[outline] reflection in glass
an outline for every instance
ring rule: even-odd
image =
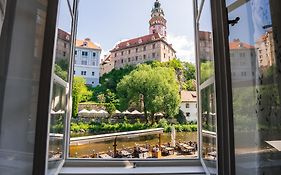
[[[61,0],[60,3],[60,8],[58,16],[58,23],[59,23],[57,31],[56,55],[55,64],[55,74],[61,78],[66,81],[68,81],[68,75],[70,58],[71,46],[71,33],[72,17],[70,13],[68,4],[66,0]]]
[[[229,18],[233,18],[239,16],[241,20],[238,24],[230,28],[230,54],[232,78],[233,90],[233,103],[234,121],[236,164],[236,171],[238,175],[281,174],[280,164],[281,156],[280,152],[281,128],[280,120],[281,108],[280,100],[281,94],[281,76],[280,47],[280,14],[280,1],[258,0],[250,0],[231,10],[229,14]]]
[[[203,161],[208,170],[212,174],[216,174],[216,164],[217,160],[216,145],[216,114],[215,93],[214,89],[215,85],[214,74],[213,35],[212,21],[211,17],[212,15],[211,11],[210,0],[202,1],[203,3],[204,1],[199,23],[198,39],[197,43],[200,68],[200,98],[201,126],[202,142],[201,155],[204,161]]]
[[[201,109],[202,115],[201,113],[202,131],[202,158],[206,161],[204,161],[206,165],[209,169],[209,171],[215,173],[216,171],[216,161],[217,157],[216,146],[216,112],[215,99],[214,88],[214,84],[212,84],[201,90]]]
[[[72,36],[71,32],[72,30],[72,17],[67,0],[60,0],[59,3],[58,23],[56,43],[54,71],[53,77],[52,98],[51,102],[50,121],[49,125],[50,129],[49,138],[49,145],[48,156],[49,160],[48,165],[48,174],[54,174],[54,173],[64,157],[65,141],[65,133],[66,111],[68,102],[67,100],[69,84],[70,58],[71,58]]]
[[[200,70],[200,83],[202,83],[207,80],[212,76],[214,75],[214,65],[213,48],[212,27],[211,16],[210,1],[204,1],[204,5],[202,11],[199,23],[199,27],[198,38],[199,39],[198,44],[199,50]]]
[[[216,120],[215,105],[214,86],[213,84],[201,90],[201,107],[202,115],[201,113],[202,119],[202,129],[207,131],[216,132]]]

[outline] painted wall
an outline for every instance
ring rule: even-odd
[[[198,118],[197,107],[197,103],[195,102],[182,102],[180,106],[180,108],[183,112],[185,116],[187,121],[196,121],[197,123]],[[186,103],[189,103],[189,108],[186,107]],[[188,118],[187,113],[190,113],[190,115]]]
[[[100,58],[101,50],[81,48],[76,48],[74,71],[74,75],[77,76],[81,76],[85,78],[86,80],[86,84],[91,85],[94,87],[98,85],[99,85],[100,65]],[[82,56],[82,52],[88,52],[88,55],[86,56]],[[86,71],[86,75],[82,75],[81,71]],[[95,57],[94,55],[95,52]]]

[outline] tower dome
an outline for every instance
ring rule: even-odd
[[[162,8],[161,7],[161,3],[157,0],[154,2],[154,6],[151,11],[151,18],[149,22],[150,26],[149,27],[149,34],[158,33],[163,36],[166,36],[166,25],[167,21],[166,21],[164,12]]]

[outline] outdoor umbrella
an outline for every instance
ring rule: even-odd
[[[135,110],[131,112],[131,114],[135,115],[139,115],[143,113],[138,112],[140,111]]]

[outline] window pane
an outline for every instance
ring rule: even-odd
[[[49,127],[50,127],[49,139],[49,143],[48,158],[49,158],[48,165],[48,174],[54,174],[60,164],[64,158],[65,138],[65,132],[66,112],[68,102],[67,99],[69,84],[69,78],[71,51],[72,43],[71,38],[72,40],[72,16],[71,16],[67,0],[60,0],[59,3],[58,18],[57,39],[56,46],[54,72],[53,79],[52,96]]]
[[[237,6],[229,8],[229,19],[234,19],[240,16],[240,21],[235,25],[230,27],[230,34],[229,38],[231,67],[232,74],[234,123],[236,163],[236,174],[242,175],[273,174],[281,174],[280,165],[281,156],[279,147],[281,138],[280,132],[281,130],[280,121],[281,107],[280,103],[281,91],[281,86],[280,82],[281,78],[280,49],[280,23],[280,1],[258,0],[252,0],[241,3]]]
[[[71,31],[72,19],[68,6],[67,0],[60,0],[59,3],[58,23],[57,36],[56,50],[55,61],[55,74],[61,78],[65,81],[68,81],[69,64],[71,51]]]
[[[200,67],[201,71],[200,78],[200,82],[202,83],[207,80],[212,76],[214,75],[214,66],[213,47],[213,43],[212,26],[211,15],[210,0],[206,0],[205,2],[204,0],[204,4],[199,22],[199,30],[198,35],[199,39],[198,43],[199,51]]]
[[[38,97],[42,56],[44,36],[48,1],[29,0],[25,1],[17,1],[15,7],[15,11],[10,11],[14,8],[5,9],[7,14],[15,14],[14,21],[5,21],[1,35],[0,62],[0,152],[0,174],[7,175],[32,174],[35,137],[35,132],[38,102]],[[5,33],[4,29],[8,23],[13,23],[13,27],[8,29],[11,34]],[[2,7],[4,1],[0,1],[0,9],[3,10]],[[5,1],[11,5],[16,2]]]
[[[201,91],[201,109],[202,135],[202,157],[204,160],[204,162],[208,168],[210,172],[216,173],[216,161],[217,157],[216,144],[216,105],[215,101],[214,84],[212,84],[202,90]]]

